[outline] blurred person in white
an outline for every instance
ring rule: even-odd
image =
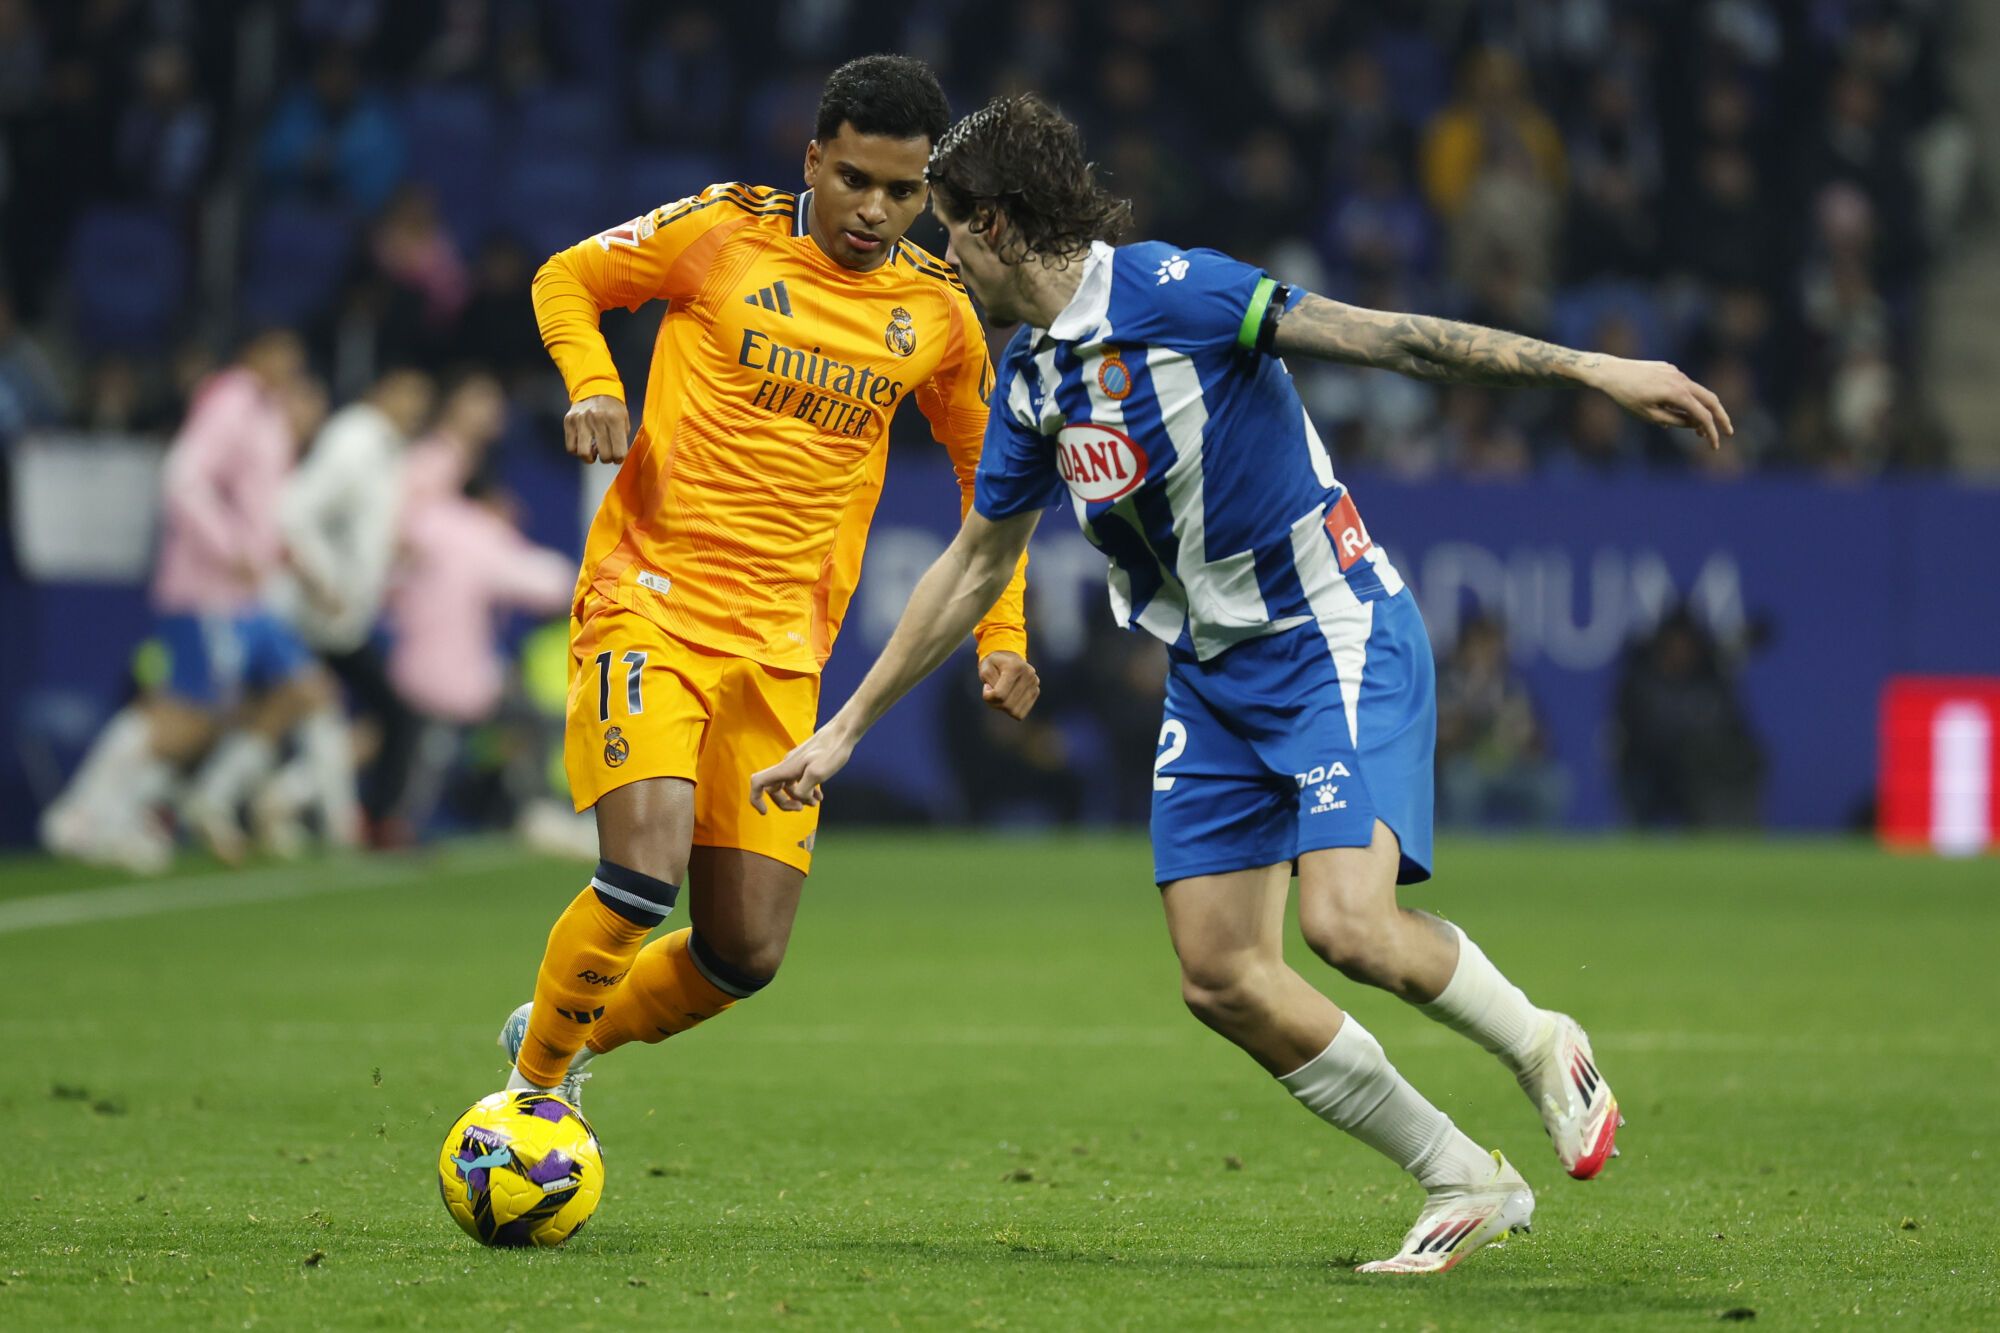
[[[291,567],[273,582],[273,604],[321,659],[382,736],[411,725],[388,682],[381,652],[374,643],[396,551],[406,449],[429,419],[436,392],[429,374],[400,366],[381,373],[366,395],[330,416],[285,487],[278,512]],[[298,726],[296,756],[254,795],[252,812],[259,839],[281,855],[297,854],[305,844],[301,815],[311,809],[328,844],[350,847],[361,842],[363,804],[356,789],[354,748],[345,717],[337,705],[316,711]]]
[[[238,816],[243,803],[275,764],[278,742],[302,719],[330,705],[334,688],[301,639],[264,602],[269,582],[287,556],[278,520],[280,497],[296,457],[301,421],[324,412],[297,336],[287,329],[253,334],[232,364],[202,383],[164,462],[162,537],[152,590],[157,640],[168,662],[160,689],[114,716],[63,793],[42,815],[41,836],[50,851],[145,872],[163,869],[172,856],[172,841],[152,818],[152,807],[169,793],[175,770],[208,753],[183,802],[182,811],[224,862],[240,861],[248,844]]]

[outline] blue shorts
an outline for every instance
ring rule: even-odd
[[[212,710],[232,706],[248,692],[264,690],[297,677],[315,660],[311,650],[289,624],[271,612],[256,611],[233,615],[165,614],[159,619],[154,636],[166,651],[168,663],[165,690],[183,700]]]
[[[1346,625],[1312,623],[1237,644],[1205,663],[1176,648],[1171,654],[1150,821],[1157,883],[1289,862],[1308,850],[1369,846],[1378,818],[1398,837],[1401,853],[1398,883],[1427,880],[1432,860],[1436,721],[1435,670],[1430,643],[1413,597],[1407,592],[1361,604]]]

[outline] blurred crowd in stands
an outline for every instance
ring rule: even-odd
[[[1946,465],[1949,452],[1923,396],[1926,278],[1967,215],[1974,154],[1944,71],[1953,0],[1444,0],[1386,6],[1351,0],[931,0],[923,5],[791,0],[755,7],[645,0],[0,0],[0,445],[46,430],[167,437],[167,548],[203,504],[239,526],[215,573],[231,614],[276,604],[317,656],[272,675],[281,708],[163,721],[142,687],[43,824],[54,843],[144,869],[166,854],[153,821],[167,781],[123,765],[144,732],[177,766],[181,814],[227,857],[241,852],[241,816],[266,843],[407,841],[470,770],[476,820],[544,818],[549,842],[590,840],[550,794],[566,652],[560,619],[574,554],[528,542],[494,480],[492,455],[559,454],[563,392],[539,341],[526,291],[546,254],[718,179],[794,185],[824,73],[847,55],[893,48],[932,61],[960,112],[999,92],[1038,89],[1077,118],[1115,188],[1135,200],[1137,233],[1237,252],[1296,282],[1358,304],[1433,312],[1682,365],[1728,402],[1738,433],[1716,456],[1625,418],[1603,397],[1436,386],[1323,364],[1299,368],[1301,387],[1343,471],[1502,479],[1580,471],[1793,469],[1840,476]],[[1754,819],[1763,761],[1735,698],[1736,653],[1677,615],[1627,653],[1613,722],[1624,808],[1643,825]],[[940,722],[970,812],[1058,821],[1143,818],[1159,653],[1105,629],[1059,683],[1134,772],[1090,793],[1053,718],[1010,729],[956,697]],[[1539,826],[1559,820],[1569,791],[1497,622],[1476,620],[1440,652],[1440,814],[1447,823]],[[266,514],[188,461],[231,393],[253,396],[284,463]],[[653,321],[610,314],[604,326],[628,380],[642,374]],[[502,615],[512,605],[558,617],[514,658]],[[325,709],[342,696],[359,724],[333,760]],[[296,555],[254,571],[264,541]]]
[[[1946,450],[1924,402],[1920,346],[1926,273],[1964,212],[1973,154],[1942,68],[1951,0],[1437,0],[1389,6],[1349,0],[933,0],[920,4],[782,0],[767,6],[555,0],[0,0],[0,224],[8,263],[0,296],[0,438],[50,423],[169,430],[233,333],[281,323],[301,330],[337,402],[361,392],[385,365],[474,363],[499,375],[522,407],[547,411],[559,391],[539,349],[524,289],[546,253],[719,178],[792,185],[821,79],[834,60],[869,49],[902,49],[931,59],[961,111],[1004,89],[1042,89],[1080,119],[1111,180],[1136,200],[1141,232],[1250,254],[1292,279],[1362,304],[1426,309],[1630,354],[1672,358],[1720,392],[1739,426],[1734,449],[1712,459],[1626,420],[1598,398],[1441,389],[1380,375],[1313,369],[1304,386],[1343,467],[1503,476],[1555,469],[1806,467],[1844,472],[1941,465]]]

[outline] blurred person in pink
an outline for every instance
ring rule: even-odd
[[[224,861],[240,860],[246,841],[238,816],[242,804],[275,762],[278,742],[302,719],[333,704],[333,689],[302,640],[263,603],[267,582],[286,560],[279,522],[280,499],[305,421],[324,411],[324,400],[305,368],[303,347],[289,330],[269,330],[250,338],[234,363],[202,384],[164,462],[162,538],[151,597],[168,666],[159,691],[113,718],[62,795],[43,815],[42,839],[54,852],[146,870],[162,868],[171,856],[171,844],[149,817],[150,806],[167,794],[174,770],[209,752],[182,809]]]
[[[578,568],[573,557],[534,545],[520,532],[504,498],[491,494],[483,480],[483,457],[504,426],[505,401],[494,378],[481,374],[468,377],[451,391],[434,434],[413,447],[405,475],[399,570],[388,601],[392,641],[388,676],[402,699],[428,723],[400,804],[401,817],[412,830],[419,829],[433,808],[464,729],[493,718],[508,688],[508,665],[502,651],[500,615],[510,609],[553,614],[569,607]]]
[[[389,675],[404,700],[433,720],[461,726],[488,719],[501,700],[506,678],[497,625],[499,613],[511,609],[553,613],[567,607],[577,577],[574,558],[535,545],[522,535],[498,499],[461,495],[412,509],[405,527],[404,570],[389,601],[394,638]]]
[[[448,384],[432,431],[410,447],[403,471],[401,508],[404,518],[431,501],[459,498],[467,485],[483,468],[488,451],[506,428],[507,399],[498,378],[481,370],[463,373]]]

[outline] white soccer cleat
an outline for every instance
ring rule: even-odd
[[[266,785],[252,796],[249,807],[252,832],[258,846],[278,859],[289,861],[300,859],[310,847],[310,837],[301,817],[302,809],[278,783],[274,782]]]
[[[1445,1272],[1475,1250],[1514,1231],[1529,1231],[1535,1202],[1527,1183],[1497,1149],[1492,1155],[1496,1171],[1482,1184],[1445,1186],[1429,1190],[1426,1203],[1396,1255],[1357,1266],[1356,1272],[1402,1274]]]
[[[511,1069],[518,1066],[518,1054],[527,1036],[532,1000],[517,1007],[503,1025],[497,1043],[506,1054]],[[564,1078],[554,1092],[573,1107],[580,1107],[581,1087],[593,1076],[588,1069],[581,1067],[589,1062],[591,1055],[587,1048],[577,1054]]]
[[[240,866],[247,858],[250,848],[249,837],[235,813],[192,793],[182,802],[181,815],[188,825],[201,837],[217,860],[230,867]]]
[[[1616,1156],[1615,1134],[1624,1121],[1608,1082],[1596,1068],[1586,1033],[1569,1015],[1551,1012],[1549,1029],[1516,1079],[1537,1107],[1562,1166],[1571,1177],[1584,1181],[1595,1177],[1611,1157]]]

